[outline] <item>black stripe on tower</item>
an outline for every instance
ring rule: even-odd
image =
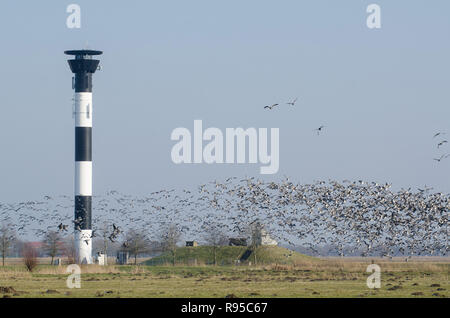
[[[99,60],[88,59],[82,58],[77,58],[68,62],[73,73],[75,73],[75,84],[74,86],[75,92],[92,92],[92,75],[96,70],[99,64]]]
[[[81,230],[91,229],[91,212],[92,200],[92,196],[75,196],[75,221],[76,219],[75,227],[76,229]]]
[[[75,161],[92,161],[92,127],[75,127]]]
[[[92,73],[86,73],[82,72],[84,73],[76,73],[75,76],[75,84],[74,86],[75,92],[92,92]]]

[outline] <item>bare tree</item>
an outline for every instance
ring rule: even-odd
[[[64,245],[64,250],[63,252],[67,258],[68,264],[74,264],[77,262],[77,258],[76,243],[74,238],[73,235],[68,235],[68,236],[64,238],[64,242],[63,247]]]
[[[53,265],[53,263],[55,256],[59,253],[62,246],[62,239],[59,233],[55,231],[54,231],[49,230],[45,235],[43,241],[43,248],[46,253],[51,256],[51,265]]]
[[[0,251],[2,258],[2,266],[5,266],[5,259],[8,254],[8,253],[16,238],[16,233],[12,230],[11,225],[3,224],[0,228]]]
[[[37,253],[35,248],[29,243],[25,243],[23,250],[23,257],[24,263],[28,271],[32,272],[35,267],[37,266]]]
[[[127,251],[134,256],[134,264],[137,265],[137,256],[148,251],[149,249],[149,241],[145,233],[134,229],[130,229],[126,234],[125,240],[122,245],[122,248]]]
[[[210,225],[205,234],[204,238],[207,244],[208,245],[212,247],[214,266],[218,265],[217,264],[217,252],[220,246],[226,245],[227,243],[227,239],[223,232],[221,227],[217,224],[214,224]]]
[[[172,262],[173,266],[175,266],[176,258],[176,253],[177,245],[181,237],[181,233],[177,226],[173,224],[171,224],[165,228],[161,231],[161,239],[160,237],[161,246],[164,252],[165,251],[170,252],[172,256]]]
[[[16,238],[13,243],[11,248],[10,251],[9,255],[15,257],[21,257],[23,254],[23,250],[25,242],[16,237]]]
[[[102,252],[106,255],[107,255],[108,247],[108,245],[111,240],[111,235],[113,232],[113,231],[110,225],[109,226],[107,222],[104,222],[102,226],[98,229],[102,243]]]

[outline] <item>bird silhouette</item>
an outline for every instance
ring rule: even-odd
[[[446,154],[448,155],[442,155],[438,158],[437,158],[432,159],[438,162],[440,162],[444,159],[449,157],[450,155],[450,154]]]
[[[437,146],[437,148],[441,148],[439,147],[445,144],[449,142],[446,140],[442,140],[444,141],[439,142]]]
[[[295,104],[298,99],[299,98],[295,98],[293,101],[285,103],[289,105],[294,106]]]
[[[275,107],[279,105],[278,103],[274,103],[276,104],[268,105],[264,106],[264,109],[270,109],[271,110]]]
[[[324,124],[323,126],[322,124],[321,126],[315,129],[316,132],[317,130],[317,135],[318,135],[322,132],[323,128],[325,128]]]

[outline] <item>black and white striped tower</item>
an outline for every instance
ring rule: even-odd
[[[75,58],[68,61],[70,68],[74,75],[72,79],[72,87],[75,91],[75,95],[74,99],[75,103],[74,111],[75,123],[75,221],[75,238],[78,262],[81,264],[92,264],[92,217],[91,213],[92,201],[92,75],[97,69],[100,61],[91,58],[92,56],[101,55],[102,51],[86,50],[70,50],[63,53],[75,56]]]

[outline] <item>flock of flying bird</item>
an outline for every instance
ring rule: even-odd
[[[268,105],[264,106],[264,109],[268,109],[271,110],[275,107],[279,106],[280,104],[278,103],[274,103],[276,104]],[[321,135],[319,134],[324,130],[322,129],[326,127],[323,125],[321,125],[321,126],[313,130],[317,132],[317,135]],[[286,105],[296,106],[295,105],[298,99],[298,97],[297,97],[291,101],[286,103]]]
[[[432,159],[438,162],[438,163],[442,161],[442,160],[450,157],[450,153],[448,154],[441,154],[439,158],[434,158]],[[278,103],[274,103],[276,104],[268,105],[264,106],[264,109],[268,109],[271,110],[275,107],[279,106],[280,104]],[[317,135],[321,135],[320,134],[326,126],[322,125],[317,128],[313,130],[317,132]],[[448,140],[442,140],[438,142],[437,147],[438,149],[442,146],[448,143]],[[433,138],[435,138],[439,136],[442,136],[446,134],[445,132],[438,132],[434,134]],[[298,99],[298,97],[290,102],[285,103],[288,105],[294,106]]]
[[[294,184],[287,178],[279,182],[265,182],[251,177],[243,179],[231,177],[221,182],[216,181],[201,185],[197,189],[161,190],[142,197],[122,194],[112,190],[101,196],[94,196],[93,215],[93,224],[107,224],[110,229],[106,237],[112,242],[116,242],[123,232],[121,228],[145,231],[151,239],[157,239],[161,228],[175,224],[186,239],[200,240],[210,228],[221,228],[222,234],[231,237],[249,237],[250,225],[257,221],[264,225],[266,229],[280,244],[305,248],[312,254],[331,253],[342,255],[379,255],[383,256],[402,255],[448,255],[450,194],[431,193],[432,188],[391,190],[391,185],[361,181],[318,181],[312,184]],[[69,224],[73,222],[74,230],[80,230],[80,220],[73,220],[73,197],[63,195],[55,198],[46,195],[43,200],[14,203],[0,203],[0,221],[12,224],[21,236],[43,236],[47,231],[56,229],[60,232],[68,232]],[[438,150],[446,144],[448,140],[440,140],[437,144]],[[440,162],[450,154],[443,154],[434,161]],[[280,104],[271,104],[263,107],[272,110]],[[322,125],[315,130],[318,136],[326,126]],[[285,104],[295,106],[298,97]],[[437,132],[432,138],[442,137],[445,132]],[[95,237],[96,229],[91,234]]]
[[[439,158],[434,158],[432,159],[438,162],[441,162],[442,160],[447,158],[450,157],[450,154],[441,154]],[[446,140],[442,140],[438,142],[437,147],[439,150],[440,148],[440,147],[448,143],[448,141]],[[436,132],[438,133],[434,134],[433,138],[437,138],[436,137],[445,135],[445,133],[443,132]]]
[[[161,190],[142,197],[122,194],[116,191],[109,191],[105,195],[93,197],[93,225],[106,224],[112,229],[109,239],[114,242],[121,237],[122,229],[145,231],[150,239],[158,240],[161,228],[176,224],[185,240],[201,240],[210,228],[220,228],[224,235],[230,237],[248,237],[249,225],[256,221],[264,225],[267,231],[282,245],[306,249],[312,255],[328,254],[369,256],[374,255],[390,256],[399,254],[406,255],[448,255],[450,194],[432,193],[432,188],[425,187],[416,191],[409,189],[391,190],[391,185],[360,181],[320,181],[310,184],[294,184],[288,178],[277,182],[265,182],[251,177],[243,179],[232,177],[222,181],[215,181],[201,185],[197,189]],[[67,231],[68,224],[73,223],[76,231],[77,223],[73,220],[73,199],[68,196],[59,196],[54,198],[46,197],[42,200],[16,203],[0,203],[0,222],[12,223],[21,236],[42,236],[49,230]]]

